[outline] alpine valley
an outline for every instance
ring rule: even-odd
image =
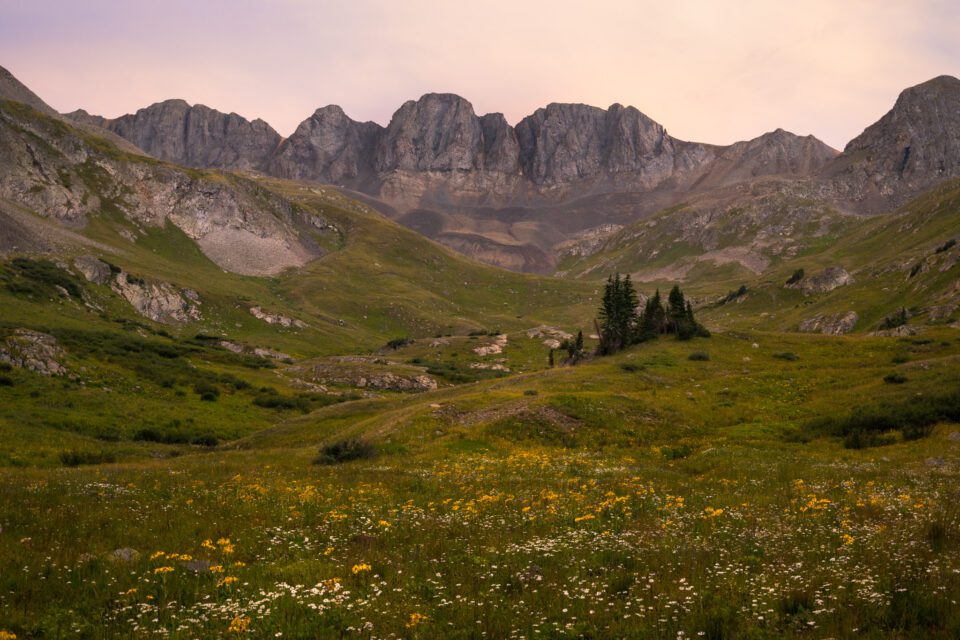
[[[634,107],[551,103],[512,125],[499,113],[480,115],[458,95],[431,93],[400,105],[386,125],[354,121],[336,104],[319,108],[285,138],[265,122],[172,98],[117,118],[58,112],[0,67],[0,640],[27,638],[957,638],[960,626],[960,80],[944,75],[905,89],[888,112],[841,149],[779,129],[727,146],[680,140]]]

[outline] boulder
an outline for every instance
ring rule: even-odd
[[[802,278],[799,282],[788,285],[788,288],[799,288],[805,296],[830,292],[842,286],[848,285],[854,282],[852,277],[844,268],[837,266],[827,268],[816,274]]]
[[[112,278],[113,272],[109,264],[93,256],[85,255],[74,259],[73,265],[84,277],[88,281],[95,284],[102,285],[108,284]]]
[[[827,335],[841,335],[846,334],[852,331],[859,319],[858,314],[852,310],[844,313],[829,315],[821,314],[808,319],[801,322],[799,328],[801,332],[810,333],[821,333]]]
[[[7,337],[5,341],[0,344],[0,362],[16,367],[27,369],[46,376],[57,376],[64,375],[68,372],[61,362],[66,355],[54,337],[44,333],[22,328],[15,330],[13,335]]]

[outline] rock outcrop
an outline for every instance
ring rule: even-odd
[[[65,354],[55,337],[45,333],[22,328],[17,329],[0,344],[0,362],[15,367],[26,369],[47,376],[58,376],[67,374],[67,368],[62,364]]]
[[[419,367],[389,362],[379,358],[371,358],[360,356],[338,356],[284,368],[284,374],[294,376],[303,383],[321,385],[324,389],[330,386],[349,387],[367,390],[413,392],[431,391],[438,388],[438,382]]]
[[[219,340],[218,345],[233,353],[247,355],[251,355],[262,358],[288,362],[292,362],[293,358],[290,355],[274,349],[263,347],[255,347],[227,340]]]
[[[43,100],[11,74],[7,69],[0,67],[0,100],[9,100],[25,104],[48,116],[55,117],[59,117],[56,111],[46,104]]]
[[[866,211],[871,213],[883,211],[943,179],[960,176],[960,80],[950,76],[941,76],[902,91],[891,111],[847,144],[841,157],[824,170],[839,197],[858,203]]]
[[[360,123],[349,118],[339,106],[332,105],[316,110],[312,116],[301,123],[293,134],[281,144],[269,162],[269,173],[280,177],[298,180],[311,180],[340,184],[344,182],[361,182],[372,179],[377,173],[373,162],[377,141],[384,128],[372,122]]]
[[[803,321],[799,326],[800,332],[813,333],[820,333],[826,335],[843,335],[851,332],[855,327],[859,319],[858,313],[850,311],[845,313],[830,315],[818,315]]]
[[[82,110],[66,115],[75,121],[89,123],[108,130],[128,140],[144,151],[156,158],[188,166],[248,170],[264,170],[282,137],[263,120],[249,121],[234,113],[226,114],[202,105],[191,105],[182,100],[167,100],[115,119],[108,119],[91,115]]]
[[[820,272],[803,278],[795,283],[788,285],[788,288],[799,288],[805,296],[827,293],[840,287],[848,285],[854,282],[853,278],[844,268],[837,266],[833,266],[827,268]]]
[[[286,268],[301,265],[323,253],[314,236],[336,230],[325,218],[297,207],[253,181],[242,177],[184,170],[174,165],[146,160],[103,145],[84,134],[23,104],[0,102],[0,196],[69,227],[84,227],[89,216],[108,207],[122,216],[128,224],[117,231],[134,241],[140,230],[172,223],[197,243],[207,256],[224,269],[246,275],[273,275]]]
[[[266,312],[259,306],[255,306],[249,309],[250,313],[256,318],[270,324],[274,324],[284,327],[306,328],[307,324],[298,319],[288,317],[281,314]]]
[[[73,262],[74,267],[83,275],[85,279],[94,284],[102,285],[109,284],[112,280],[114,275],[114,271],[109,264],[93,256],[86,255],[75,258]]]
[[[199,320],[201,316],[199,307],[201,303],[199,296],[196,292],[188,289],[181,290],[168,283],[160,281],[146,281],[121,271],[112,281],[111,288],[129,302],[139,314],[156,322],[168,324],[186,323]]]

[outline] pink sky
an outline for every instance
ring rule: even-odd
[[[941,74],[960,75],[960,3],[955,0],[771,0],[635,2],[540,2],[487,0],[481,3],[369,0],[330,2],[299,0],[169,0],[162,2],[90,0],[0,0],[0,63],[59,111],[82,108],[111,118],[171,97],[265,120],[286,136],[317,107],[339,103],[352,118],[386,123],[399,104],[431,91],[458,93],[472,102],[478,114],[500,111],[513,123],[549,102],[580,102],[605,107],[615,102],[633,105],[665,126],[676,137],[720,144],[750,138],[780,126],[799,134],[814,134],[838,149],[890,108],[901,89]]]

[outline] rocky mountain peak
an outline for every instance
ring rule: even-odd
[[[840,193],[856,200],[871,202],[902,199],[946,178],[960,176],[960,80],[950,76],[940,76],[903,91],[890,111],[848,143],[840,160],[831,172]]]
[[[0,66],[0,99],[5,100],[10,100],[26,104],[47,115],[59,117],[56,111],[46,104],[43,100],[27,87],[23,84],[11,73],[4,67]]]
[[[132,114],[113,119],[105,119],[76,112],[70,116],[105,128],[128,140],[154,157],[188,166],[263,170],[281,139],[280,135],[261,119],[250,121],[235,113],[226,114],[201,104],[191,105],[183,99],[170,99],[151,105]]]
[[[375,164],[379,171],[466,171],[482,169],[483,128],[470,103],[460,96],[444,93],[428,93],[416,101],[407,101],[394,114],[378,145]]]
[[[654,168],[658,156],[673,154],[673,142],[663,127],[636,109],[615,104],[606,110],[582,104],[552,103],[519,122],[516,133],[521,147],[521,161],[525,174],[538,184],[561,183],[608,173],[635,172]]]
[[[382,127],[372,122],[360,123],[348,117],[339,105],[329,105],[318,109],[298,126],[295,132],[282,143],[269,164],[268,171],[273,174],[292,179],[313,180],[337,183],[350,180],[370,178],[374,175],[373,156]]]

